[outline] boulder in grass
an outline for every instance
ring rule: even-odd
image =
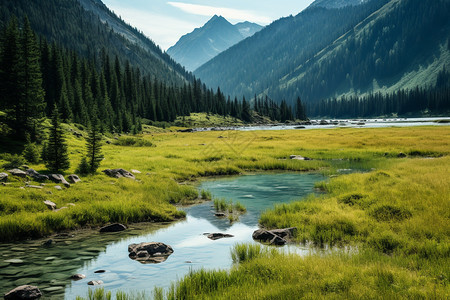
[[[130,172],[120,168],[121,169],[107,169],[103,170],[104,173],[109,176],[115,178],[120,178],[124,177],[126,178],[135,179],[135,176]]]
[[[99,229],[101,233],[112,232],[117,232],[122,231],[126,229],[126,226],[122,224],[118,223],[113,224],[107,225]]]
[[[42,294],[38,287],[29,285],[22,285],[10,291],[4,295],[4,299],[7,300],[12,300],[31,299],[36,299],[41,298]]]
[[[70,183],[67,182],[63,175],[59,174],[50,174],[49,177],[50,180],[56,183],[60,183],[64,185],[66,188],[70,187]]]
[[[6,182],[8,177],[8,174],[6,173],[0,173],[0,182]]]
[[[9,173],[11,173],[11,175],[24,178],[28,175],[27,174],[26,172],[16,168],[14,169],[8,170]]]
[[[49,177],[46,175],[41,174],[34,170],[34,169],[29,168],[26,172],[28,176],[29,176],[35,180],[36,181],[44,181],[49,180]]]
[[[49,200],[46,200],[42,202],[50,209],[53,210],[57,209],[56,208],[56,204],[53,202]]]
[[[74,174],[72,174],[68,176],[68,179],[70,183],[74,184],[81,181],[81,180],[78,175]]]

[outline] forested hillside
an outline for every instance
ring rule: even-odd
[[[27,14],[33,29],[38,35],[46,38],[50,44],[55,43],[73,51],[86,58],[99,58],[103,48],[112,57],[117,55],[122,64],[128,59],[133,67],[139,67],[144,74],[153,76],[164,82],[182,84],[187,80],[192,80],[192,76],[185,71],[183,67],[174,61],[157,46],[136,29],[131,27],[121,20],[114,14],[99,0],[47,0],[43,1],[23,0],[1,0],[0,5],[0,25],[5,26],[13,14],[21,20]]]
[[[305,102],[309,103],[324,99],[351,95],[362,96],[379,92],[392,94],[398,90],[413,90],[417,87],[425,89],[432,88],[444,67],[450,68],[450,53],[448,32],[450,32],[450,2],[446,0],[427,1],[411,0],[373,0],[357,6],[348,6],[337,9],[321,7],[315,3],[297,16],[280,20],[267,27],[258,34],[223,53],[197,70],[195,74],[204,79],[207,84],[214,85],[220,81],[224,91],[232,94],[237,93],[267,95],[275,99],[285,99],[291,103],[299,96]]]

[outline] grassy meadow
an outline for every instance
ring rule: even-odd
[[[101,173],[81,178],[82,182],[58,192],[49,181],[42,189],[22,188],[26,179],[12,178],[7,186],[0,186],[0,241],[49,235],[55,232],[87,227],[95,227],[111,222],[169,221],[184,217],[184,213],[177,210],[174,204],[196,202],[199,197],[195,184],[201,177],[238,174],[250,171],[276,170],[297,171],[319,171],[329,175],[330,179],[316,185],[326,193],[296,202],[277,206],[261,215],[260,223],[267,228],[295,226],[299,229],[295,240],[317,249],[334,247],[329,251],[312,251],[310,256],[302,257],[247,245],[237,245],[233,251],[236,264],[230,271],[196,271],[175,283],[167,294],[156,289],[155,298],[181,299],[206,298],[278,299],[313,298],[407,298],[444,299],[449,297],[450,261],[450,127],[383,128],[375,129],[334,129],[244,132],[224,131],[185,133],[156,131],[147,126],[145,136],[108,138],[112,143],[103,146],[105,158],[100,168],[119,168],[140,170],[135,180],[110,178]],[[74,173],[84,151],[84,138],[68,137],[72,167],[66,174]],[[335,176],[336,170],[344,168],[356,165],[369,172]],[[48,210],[44,204],[44,199],[69,208],[55,212]],[[293,153],[314,159],[306,161],[288,159]],[[102,299],[107,292],[98,291],[89,298]],[[40,172],[45,173],[44,165],[29,165]],[[119,294],[122,300],[142,297]],[[407,158],[399,158],[400,153],[406,154]]]

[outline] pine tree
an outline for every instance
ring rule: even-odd
[[[99,123],[95,117],[90,127],[89,133],[87,139],[86,138],[87,144],[87,162],[89,166],[89,173],[95,173],[99,167],[102,160],[103,160],[103,156],[101,152],[102,142],[102,136],[99,129]]]
[[[67,149],[67,145],[64,136],[63,130],[61,126],[60,114],[56,105],[55,106],[52,115],[51,122],[50,135],[48,141],[44,147],[43,154],[43,158],[46,166],[49,171],[54,172],[58,172],[63,171],[69,168],[70,164]]]

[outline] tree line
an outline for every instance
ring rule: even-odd
[[[313,103],[307,103],[307,111],[310,116],[335,118],[368,117],[386,116],[395,114],[402,115],[412,114],[421,115],[426,112],[437,114],[450,111],[450,74],[445,67],[438,74],[435,86],[431,87],[421,87],[417,86],[412,89],[403,89],[390,93],[383,94],[379,92],[366,95],[361,97],[355,96],[345,96],[338,98],[328,99]]]
[[[98,120],[100,132],[140,132],[143,122],[173,122],[177,116],[184,116],[194,112],[203,112],[225,116],[229,115],[247,122],[252,122],[252,110],[250,104],[244,97],[240,100],[227,98],[219,88],[215,91],[195,78],[190,82],[186,82],[182,85],[168,84],[154,76],[144,75],[138,67],[134,67],[127,61],[122,64],[118,56],[111,58],[104,49],[99,58],[87,59],[54,43],[49,44],[45,38],[37,38],[27,18],[20,24],[16,18],[12,18],[8,24],[0,33],[0,110],[6,112],[6,121],[12,130],[14,136],[23,139],[28,135],[33,141],[38,134],[41,118],[50,117],[56,104],[64,122],[81,124],[88,127],[92,120]],[[293,109],[284,102],[279,106],[273,101],[261,101],[256,98],[254,107],[256,112],[278,121],[285,121],[294,118]]]

